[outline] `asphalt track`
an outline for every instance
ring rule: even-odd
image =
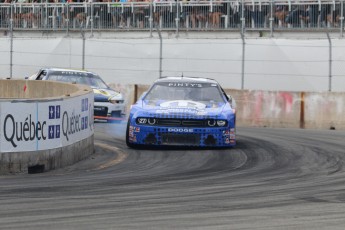
[[[160,229],[322,229],[345,229],[345,172],[344,168],[345,154],[345,131],[323,130],[325,131],[289,129],[252,128],[238,127],[238,146],[232,149],[210,150],[135,150],[126,148],[124,139],[125,125],[119,124],[97,123],[95,136],[96,152],[92,157],[73,166],[41,174],[0,176],[0,229]]]

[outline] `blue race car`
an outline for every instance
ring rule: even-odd
[[[224,91],[216,81],[212,79],[203,78],[177,77],[167,77],[156,80],[150,88],[131,108],[127,125],[126,138],[126,143],[128,147],[149,146],[179,146],[202,147],[226,147],[235,146],[236,142],[236,123],[235,102],[230,96],[226,95]]]

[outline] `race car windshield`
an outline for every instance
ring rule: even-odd
[[[106,84],[99,76],[85,73],[81,73],[75,74],[76,73],[71,74],[63,73],[54,73],[50,75],[48,80],[60,81],[63,82],[68,82],[80,84],[87,85],[93,88],[108,88],[108,86]]]
[[[211,102],[216,103],[224,103],[224,99],[217,85],[218,84],[206,83],[199,84],[189,83],[179,83],[181,84],[173,83],[169,83],[163,82],[165,83],[156,83],[146,95],[144,100],[148,102],[162,101],[181,100],[188,100],[195,101],[203,103],[207,103]]]

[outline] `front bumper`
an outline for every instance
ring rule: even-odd
[[[128,139],[130,143],[142,145],[167,146],[184,146],[207,147],[228,147],[236,145],[236,136],[234,127],[208,128],[197,128],[169,127],[158,127],[135,125],[129,125]]]
[[[102,118],[120,117],[125,114],[125,103],[113,104],[109,102],[94,102],[94,114],[95,118]]]

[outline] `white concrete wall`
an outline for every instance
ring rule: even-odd
[[[46,171],[57,168],[67,166],[87,157],[93,153],[94,146],[93,139],[94,134],[93,119],[93,107],[94,95],[92,89],[87,86],[57,82],[45,81],[15,80],[0,80],[0,174],[23,172],[28,172],[30,167],[43,166],[43,170]]]
[[[329,43],[324,33],[321,37],[305,38],[289,38],[247,37],[245,43],[244,88],[252,90],[320,91],[328,91],[329,73]],[[163,47],[162,76],[169,76],[178,75],[216,78],[225,88],[241,89],[242,54],[242,39],[237,35],[224,33],[220,35],[209,33],[201,37],[188,35],[181,36],[178,38],[166,32],[163,36]],[[98,73],[107,83],[124,84],[149,84],[159,77],[159,60],[160,42],[156,34],[152,39],[147,33],[139,35],[125,32],[120,35],[112,34],[93,36],[87,35],[85,45],[85,69]],[[23,78],[32,74],[42,67],[64,67],[82,69],[82,40],[80,35],[69,36],[61,35],[51,36],[15,36],[13,44],[13,78]],[[345,91],[345,39],[332,38],[332,61],[332,91]],[[2,78],[10,76],[10,66],[9,37],[1,37],[0,42],[0,72]]]

